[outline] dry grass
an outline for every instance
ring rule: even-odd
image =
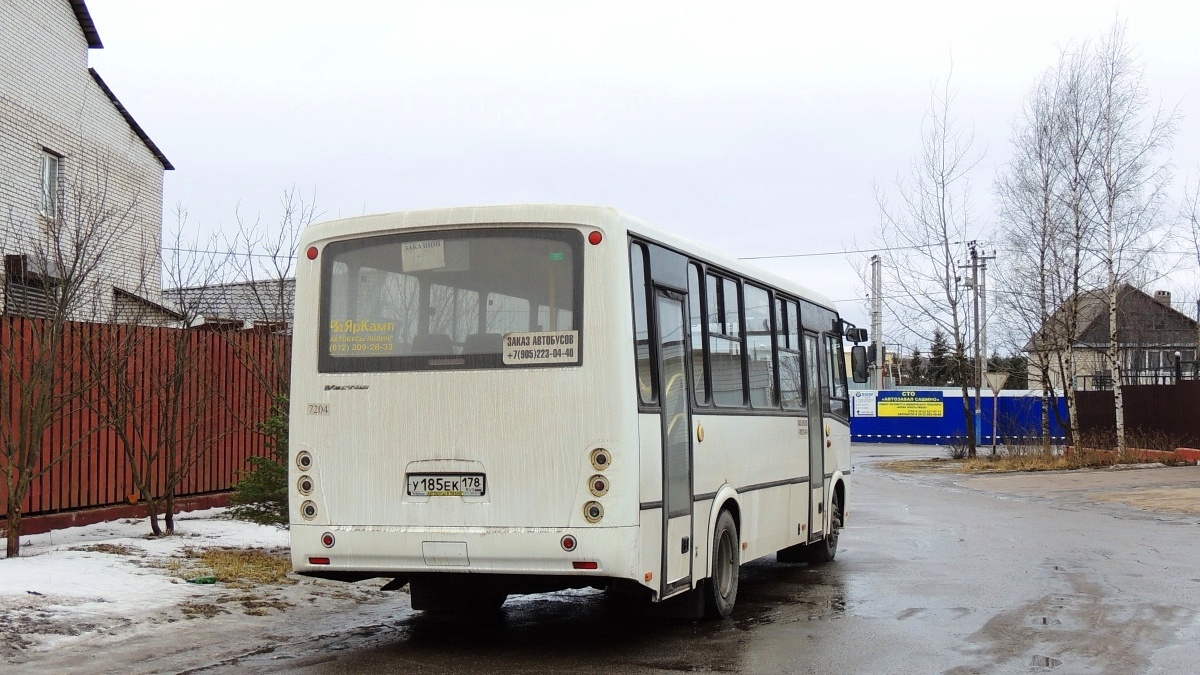
[[[925,472],[991,473],[1008,472],[1026,472],[1099,468],[1153,462],[1167,464],[1183,463],[1173,459],[1171,453],[1137,450],[1131,450],[1122,456],[1112,451],[1085,448],[1065,450],[1061,447],[1052,447],[1048,454],[1042,446],[1013,444],[999,447],[997,455],[990,455],[990,447],[979,447],[977,457],[959,458],[955,455],[952,459],[939,458],[912,460],[900,460],[882,463],[882,468],[902,473]]]
[[[896,460],[882,462],[879,467],[899,473],[936,472],[957,472],[961,465],[961,460],[949,460],[941,458],[931,458],[932,459]]]
[[[218,582],[247,588],[260,584],[291,584],[296,582],[286,576],[291,570],[291,565],[286,553],[258,548],[184,548],[182,558],[171,558],[164,566],[172,575],[186,580],[207,576],[215,576]]]
[[[95,552],[116,555],[131,556],[144,554],[144,551],[138,548],[126,545],[120,544],[99,543],[90,545],[75,547],[69,549],[75,551]]]

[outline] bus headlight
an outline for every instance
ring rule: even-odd
[[[604,512],[603,507],[599,502],[589,501],[584,506],[583,510],[585,518],[588,522],[593,523],[599,522],[603,517]]]

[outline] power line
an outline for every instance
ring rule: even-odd
[[[858,249],[842,251],[805,253],[759,256],[740,257],[739,260],[756,260],[809,257],[840,255],[875,253],[892,251],[907,250],[930,248],[943,245],[940,243],[925,244],[906,246],[888,247],[869,249]],[[966,242],[947,242],[951,245],[961,244]]]
[[[894,251],[925,249],[942,246],[941,243],[905,246],[887,247],[868,249],[857,249],[841,251],[835,251],[740,257],[737,259],[746,261],[757,260],[834,256],[857,254],[869,254]],[[1181,250],[1130,249],[1129,252],[1162,255],[1171,255],[1188,256],[1195,255],[1197,251]],[[995,249],[1007,253],[1020,252],[1020,249],[999,247]],[[1096,254],[1105,253],[1099,249],[1083,248],[1081,252]],[[962,241],[948,242],[948,245],[957,245],[967,243]]]

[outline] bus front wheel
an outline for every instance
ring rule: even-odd
[[[709,618],[720,619],[729,616],[735,604],[738,587],[740,564],[740,540],[735,522],[729,511],[722,511],[716,522],[712,552],[712,567],[710,577],[705,585],[705,613]]]

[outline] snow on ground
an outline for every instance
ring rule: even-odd
[[[263,614],[296,606],[306,591],[274,583],[245,588],[187,583],[181,576],[199,576],[199,571],[172,572],[170,562],[196,564],[194,557],[188,561],[187,548],[260,548],[285,554],[289,536],[285,530],[228,519],[221,508],[177,514],[175,536],[150,538],[146,519],[126,519],[23,537],[20,557],[0,560],[0,662],[26,662],[37,655],[106,636],[120,637],[147,630],[147,625],[161,625],[222,614]],[[318,585],[303,584],[308,592],[324,592],[327,597],[341,591],[327,591]]]

